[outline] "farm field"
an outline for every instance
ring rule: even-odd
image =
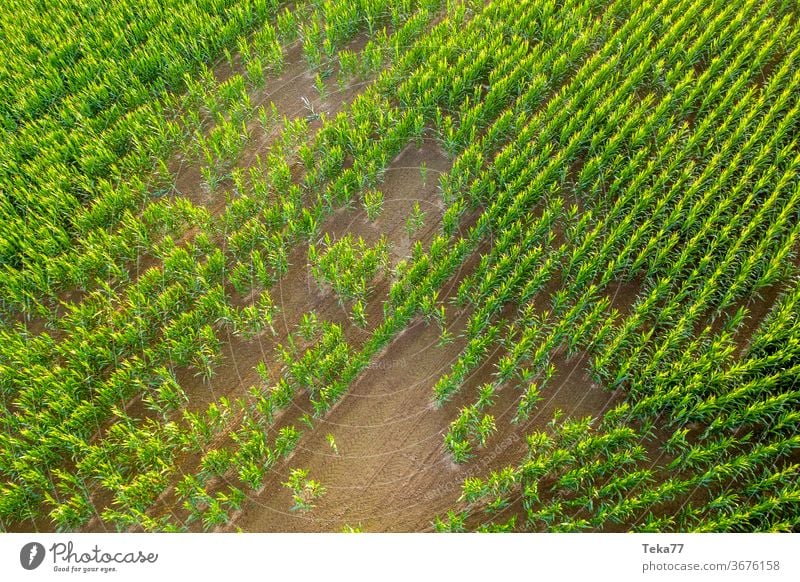
[[[0,263],[0,532],[387,532],[800,532],[800,5],[782,0],[300,0],[8,1],[0,9]]]

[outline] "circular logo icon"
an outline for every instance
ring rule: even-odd
[[[33,570],[40,566],[45,557],[45,549],[43,545],[37,542],[30,542],[23,546],[20,552],[20,562],[23,568],[27,570]]]

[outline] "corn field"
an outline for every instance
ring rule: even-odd
[[[0,88],[0,531],[320,531],[725,532],[800,531],[800,8],[784,0],[354,0],[51,1],[30,4],[12,0],[2,4]]]

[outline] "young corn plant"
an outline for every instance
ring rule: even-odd
[[[328,95],[328,89],[322,76],[319,72],[315,77],[314,86],[321,100],[325,100]]]
[[[289,479],[282,484],[291,490],[294,503],[291,511],[307,512],[314,508],[316,501],[326,492],[326,488],[317,481],[308,478],[308,470],[299,468],[295,468],[290,471]]]
[[[406,221],[406,233],[410,239],[424,224],[425,218],[425,212],[421,210],[419,202],[416,202]]]
[[[372,221],[376,220],[381,213],[383,206],[384,197],[383,194],[380,190],[370,189],[364,193],[363,204],[367,214],[368,219]]]
[[[326,436],[326,440],[331,448],[335,455],[339,455],[339,451],[337,443],[333,434],[329,433]]]
[[[358,299],[353,304],[351,312],[351,319],[354,325],[358,327],[363,329],[367,327],[368,323],[365,304],[362,300]]]
[[[385,237],[381,238],[375,246],[369,246],[360,236],[357,240],[349,233],[334,243],[327,232],[322,242],[322,249],[318,249],[317,245],[309,245],[308,256],[312,274],[321,287],[330,286],[337,295],[342,305],[346,301],[357,300],[365,302],[371,290],[373,282],[379,275],[385,274],[388,267],[388,243]]]

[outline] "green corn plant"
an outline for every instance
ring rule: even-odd
[[[466,527],[465,522],[468,515],[466,512],[457,513],[450,509],[444,519],[436,517],[433,525],[436,532],[443,533],[448,532],[453,533],[466,532]]]
[[[366,328],[368,323],[367,318],[366,312],[366,308],[362,300],[358,299],[353,304],[351,315],[351,319],[356,326],[362,328]]]
[[[220,500],[216,498],[212,498],[209,502],[208,507],[203,511],[202,518],[203,527],[205,531],[209,531],[228,522],[229,518],[228,514]]]
[[[315,502],[326,492],[326,488],[316,481],[308,478],[308,470],[298,468],[290,470],[289,478],[283,485],[291,490],[294,503],[292,510],[295,511],[308,512],[315,506]]]
[[[372,221],[376,220],[381,213],[383,205],[383,201],[384,197],[382,192],[379,190],[370,189],[365,192],[363,196],[363,204],[367,214],[368,219]]]
[[[414,206],[406,221],[406,233],[410,239],[424,224],[425,218],[425,214],[420,207],[419,202],[415,202]]]
[[[274,447],[276,455],[279,455],[285,458],[291,454],[295,448],[302,434],[292,425],[283,427],[279,430]]]
[[[326,440],[331,448],[335,455],[338,455],[339,453],[338,445],[333,434],[329,433],[327,434],[326,435]]]

